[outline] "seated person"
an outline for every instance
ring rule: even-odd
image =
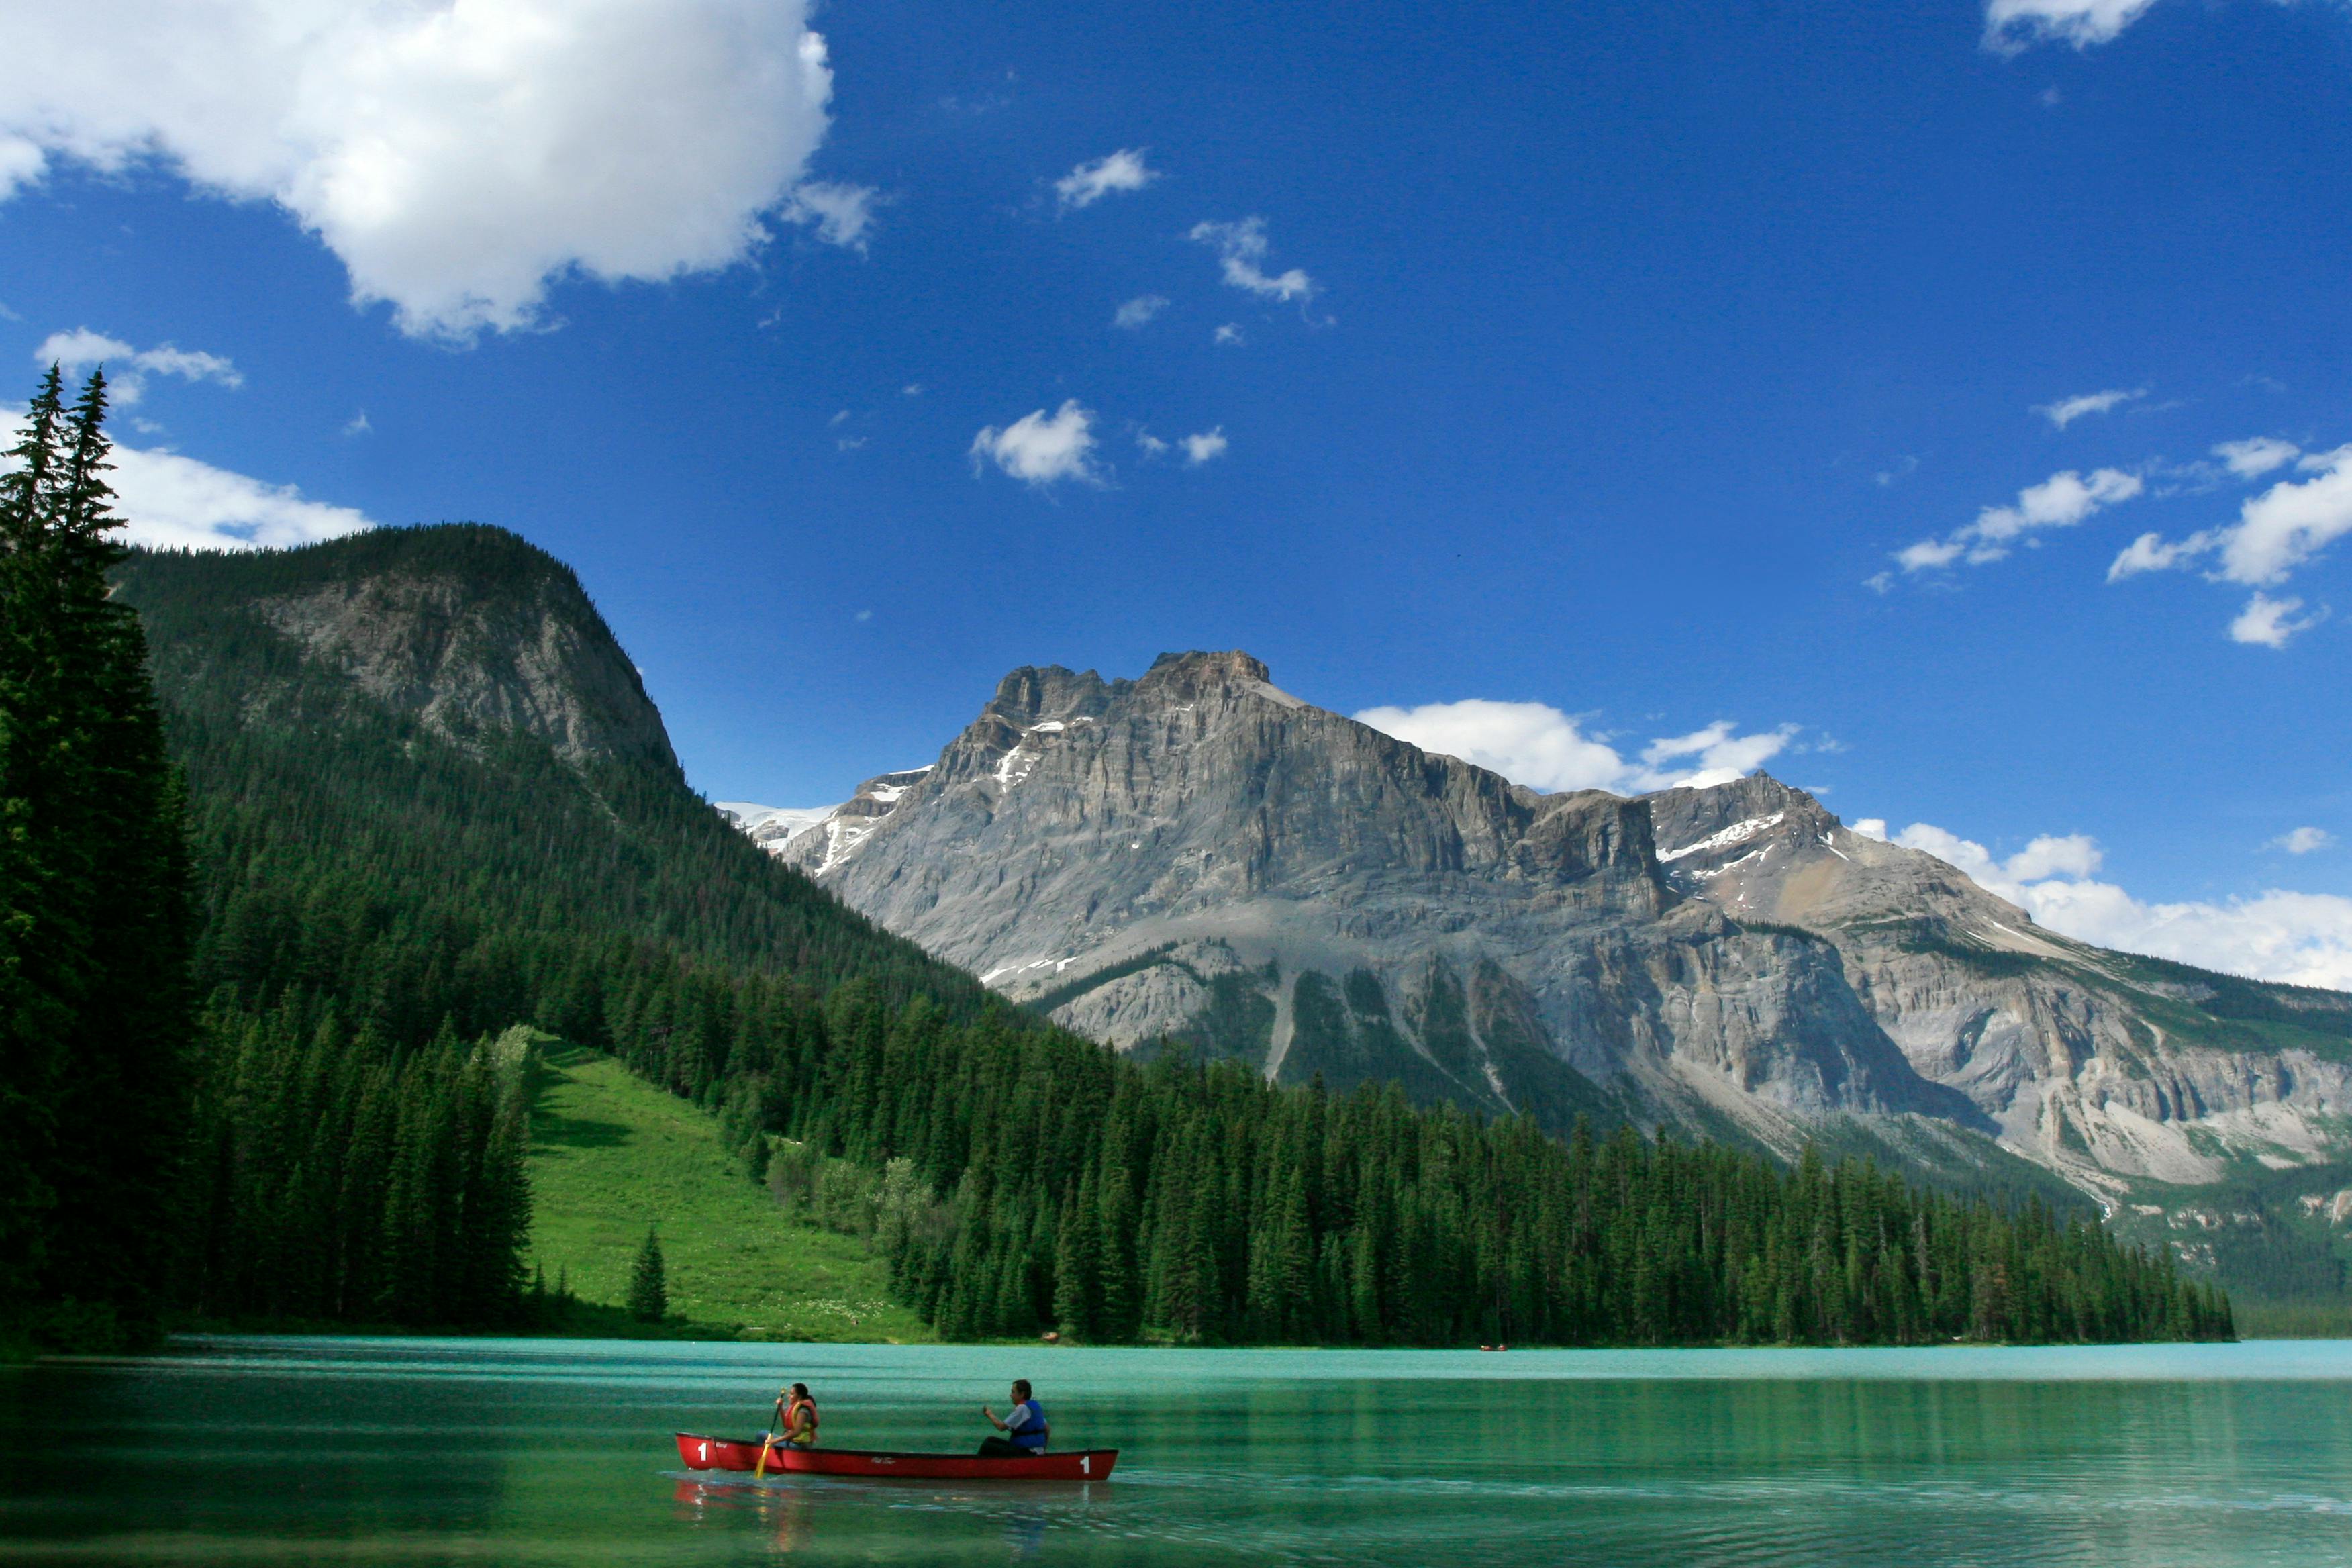
[[[1034,1398],[1029,1382],[1016,1379],[1011,1385],[1012,1407],[1002,1420],[985,1405],[981,1414],[1006,1436],[985,1438],[977,1451],[982,1457],[1004,1458],[1035,1457],[1045,1452],[1050,1430],[1043,1408]]]
[[[781,1421],[778,1426],[782,1446],[800,1449],[813,1449],[817,1444],[818,1410],[806,1384],[794,1382],[785,1398],[780,1398]]]

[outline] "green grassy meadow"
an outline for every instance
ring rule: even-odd
[[[671,1322],[665,1328],[703,1338],[901,1343],[930,1341],[931,1330],[887,1296],[885,1267],[859,1241],[797,1222],[752,1183],[720,1141],[715,1117],[632,1077],[618,1062],[583,1048],[550,1044],[533,1114],[529,1163],[534,1215],[527,1259],[543,1268],[551,1290],[562,1275],[583,1303],[619,1305],[648,1224],[657,1227],[665,1258]]]

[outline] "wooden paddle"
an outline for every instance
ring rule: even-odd
[[[763,1433],[759,1458],[755,1467],[755,1482],[763,1479],[765,1466],[770,1456],[773,1436],[773,1422],[782,1419],[783,1412],[783,1401],[780,1399],[772,1414],[772,1427]]]

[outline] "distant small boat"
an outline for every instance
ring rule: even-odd
[[[1092,1480],[1108,1479],[1118,1456],[1117,1449],[1083,1450],[1016,1458],[985,1458],[975,1455],[876,1451],[835,1448],[795,1449],[776,1445],[769,1448],[767,1471],[845,1477],[975,1480]],[[751,1472],[759,1467],[760,1440],[735,1440],[677,1432],[676,1439],[680,1458],[688,1468]]]
[[[1482,1344],[1479,1348],[1481,1352],[1507,1352],[1509,1348],[1507,1344],[1497,1345]]]

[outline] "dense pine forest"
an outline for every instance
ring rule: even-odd
[[[509,533],[471,526],[391,531],[289,552],[131,557],[105,543],[101,389],[19,445],[82,455],[77,479],[9,479],[0,700],[0,981],[8,990],[8,1150],[7,1287],[16,1311],[72,1300],[129,1312],[434,1326],[523,1322],[529,1197],[520,1157],[533,1070],[522,1023],[600,1050],[719,1115],[751,1178],[882,1252],[899,1294],[950,1339],[1061,1331],[1100,1342],[1444,1343],[1924,1342],[1962,1337],[2042,1342],[2227,1336],[2227,1301],[2086,1221],[1926,1194],[1869,1167],[1649,1142],[1624,1126],[1556,1141],[1528,1122],[1412,1106],[1396,1088],[1274,1089],[1243,1068],[1169,1051],[1140,1066],[1007,1006],[763,855],[692,794],[665,746],[562,750],[527,723],[468,723],[374,685],[289,632],[287,606],[387,576],[455,584],[436,615],[484,611],[588,642],[610,637],[569,571]],[[42,727],[79,710],[121,754],[41,746]],[[77,878],[109,891],[75,905],[26,892]],[[71,1188],[92,1165],[108,1165],[105,1215]],[[146,694],[139,623],[143,618],[162,718]],[[93,696],[37,684],[70,665]],[[635,688],[594,697],[625,719]]]

